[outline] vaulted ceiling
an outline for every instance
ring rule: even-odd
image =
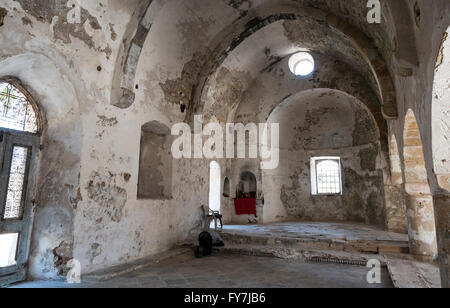
[[[327,57],[329,61],[341,62],[343,72],[349,67],[360,76],[378,99],[379,113],[389,120],[398,117],[395,90],[387,61],[393,54],[395,39],[395,28],[387,1],[381,1],[384,19],[381,24],[370,24],[367,20],[368,9],[366,0],[281,0],[277,1],[255,0],[240,1],[218,0],[213,2],[186,1],[173,4],[178,1],[152,1],[140,5],[135,20],[130,23],[129,35],[122,52],[121,62],[117,65],[113,90],[121,89],[112,99],[112,104],[127,109],[134,101],[134,75],[143,49],[152,48],[153,53],[166,49],[166,57],[181,54],[192,57],[185,64],[181,72],[181,77],[169,79],[164,83],[160,83],[167,101],[187,108],[186,120],[190,121],[194,114],[202,112],[214,103],[207,101],[221,99],[222,110],[231,111],[261,72],[268,70],[296,51],[305,50]],[[166,21],[174,22],[179,32],[170,31]],[[338,71],[335,77],[324,78],[332,85],[339,76]],[[163,43],[157,31],[165,34]],[[183,45],[174,44],[182,39]],[[342,71],[341,79],[347,78]]]

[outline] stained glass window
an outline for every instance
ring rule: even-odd
[[[24,147],[15,146],[13,150],[10,172],[8,185],[6,202],[3,217],[5,219],[18,219],[22,216],[23,208],[23,198],[25,186],[26,172],[28,156],[28,148]]]
[[[24,94],[12,84],[4,82],[0,82],[0,128],[4,128],[14,130],[32,133],[37,133],[38,128],[36,116],[32,105]]]

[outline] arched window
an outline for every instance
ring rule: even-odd
[[[213,161],[210,165],[210,183],[209,202],[209,206],[211,210],[216,211],[221,211],[221,171],[220,166],[217,162]]]
[[[32,201],[34,197],[34,176],[35,166],[39,149],[40,139],[38,135],[40,119],[37,108],[30,95],[18,81],[0,81],[0,204],[0,286],[23,280],[26,272],[25,264],[27,264],[32,216]]]
[[[29,98],[27,93],[22,90],[19,85],[14,85],[8,82],[0,82],[0,127],[2,128],[31,133],[38,133],[38,123],[35,108]]]

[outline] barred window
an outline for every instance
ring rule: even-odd
[[[312,195],[327,195],[342,194],[342,188],[341,165],[339,157],[319,157],[311,159],[312,189]]]

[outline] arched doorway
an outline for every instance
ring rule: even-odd
[[[240,180],[239,184],[237,188],[236,195],[237,198],[256,198],[257,196],[257,183],[256,176],[251,172],[246,171],[246,172],[241,173]]]
[[[40,139],[39,135],[41,123],[37,106],[30,95],[18,80],[8,79],[0,82],[0,163],[2,167],[0,173],[0,286],[24,280],[26,275],[29,251],[29,242],[33,217],[32,204],[34,197],[34,176],[37,157],[39,150]]]
[[[421,135],[414,112],[410,109],[407,113],[405,120],[404,139],[405,184],[405,188],[407,195],[407,212],[409,227],[409,236],[411,253],[418,256],[423,256],[435,258],[437,254],[436,232],[434,215],[433,200],[430,189],[423,150]]]
[[[210,181],[209,202],[209,206],[210,210],[215,211],[221,212],[221,169],[219,164],[215,161],[213,161],[210,165]]]

